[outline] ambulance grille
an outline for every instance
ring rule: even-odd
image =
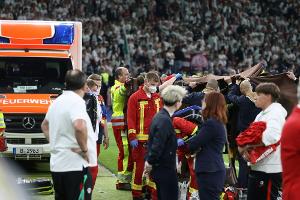
[[[6,127],[6,128],[5,132],[12,133],[42,133],[41,126],[41,124],[45,116],[44,114],[5,114],[4,116]]]

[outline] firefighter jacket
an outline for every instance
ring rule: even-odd
[[[113,87],[112,85],[111,92],[112,106],[113,110],[112,119],[112,126],[115,127],[124,128],[125,124],[124,115],[124,111],[123,111],[125,103],[126,95],[126,89],[124,85],[124,83],[122,83],[117,80],[115,80],[115,83]]]
[[[148,141],[148,138],[149,130],[152,119],[156,113],[160,110],[162,106],[162,102],[160,98],[158,93],[155,93],[151,94],[151,97],[148,97],[143,89],[143,86],[139,86],[141,87],[135,93],[131,95],[128,101],[127,110],[127,121],[128,129],[129,141],[136,139],[140,141]]]
[[[185,140],[192,136],[197,132],[198,128],[199,127],[195,124],[183,118],[178,117],[174,117],[172,121],[173,121],[173,126],[175,130],[177,139],[178,138],[183,138],[181,139]]]

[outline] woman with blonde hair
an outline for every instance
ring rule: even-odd
[[[221,93],[217,92],[213,92],[206,94],[202,103],[202,115],[204,121],[202,125],[198,135],[191,139],[188,143],[188,147],[192,153],[197,151],[195,165],[195,170],[197,178],[198,186],[199,196],[201,200],[216,200],[220,199],[220,195],[222,191],[224,185],[225,179],[225,167],[223,159],[222,151],[226,142],[226,136],[225,125],[227,122],[227,111],[226,102],[224,97]]]

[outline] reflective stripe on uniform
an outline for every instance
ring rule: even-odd
[[[129,129],[128,132],[128,134],[135,133],[136,133],[136,130],[134,129]]]
[[[146,185],[150,187],[151,188],[156,190],[156,184],[148,178],[146,180]]]
[[[193,195],[191,194],[196,194],[197,196],[198,192],[198,189],[197,189],[190,187],[189,186],[189,190],[188,188],[190,194]]]
[[[142,185],[135,184],[134,182],[136,177],[135,178],[136,174],[135,171],[136,173],[136,162],[132,163],[134,164],[133,169],[132,179],[131,188],[133,190],[137,190],[142,191]]]
[[[198,129],[198,127],[197,125],[191,134],[192,135],[194,135]]]
[[[156,99],[155,100],[156,108],[156,112],[159,112],[160,108],[160,98]]]
[[[140,106],[140,124],[139,122],[140,126],[140,134],[144,134],[144,118],[145,116],[144,117],[145,112],[144,114],[145,109],[145,105],[149,104],[148,103],[148,101],[141,101],[139,106]]]
[[[128,162],[129,154],[128,146],[127,131],[121,130],[122,145],[124,154],[123,165],[123,167],[124,171],[123,169],[122,174],[125,174],[127,170],[128,166]]]
[[[123,122],[112,122],[112,124],[111,122],[112,126],[124,126],[126,124]]]
[[[176,134],[180,134],[181,133],[180,129],[175,129]]]
[[[148,140],[149,136],[145,134],[137,134],[136,136],[137,140],[144,140],[142,141],[147,140]]]

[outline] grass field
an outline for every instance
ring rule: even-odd
[[[121,200],[128,200],[132,199],[131,192],[127,191],[120,191],[115,189],[115,183],[116,179],[113,175],[117,173],[117,164],[118,150],[111,126],[110,124],[109,127],[110,147],[105,151],[101,145],[101,151],[99,161],[98,162],[114,174],[112,175],[104,169],[100,169],[96,183],[95,189],[93,193],[93,199],[98,200],[112,200],[116,199]],[[49,170],[49,163],[26,163],[30,165],[29,170],[27,169],[24,177],[33,178],[43,177],[52,179]],[[53,200],[55,196],[51,195],[38,195],[33,197],[33,200]],[[227,155],[224,154],[224,159],[225,163],[228,163]],[[237,162],[235,166],[238,166]]]
[[[108,169],[114,174],[118,173],[117,172],[117,164],[118,150],[113,133],[113,131],[110,123],[108,124],[109,140],[109,148],[106,150],[105,151],[102,145],[101,148],[101,152],[99,158],[99,163],[106,167]]]

